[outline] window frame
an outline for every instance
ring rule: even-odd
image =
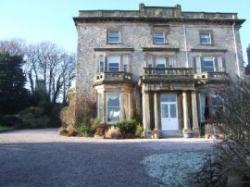
[[[112,124],[119,122],[121,119],[121,94],[119,93],[107,93],[106,96],[106,102],[105,100],[106,104],[106,119],[107,123]],[[119,108],[119,118],[116,120],[110,120],[109,117],[109,108],[111,107],[115,107]],[[119,101],[119,106],[110,106],[108,105],[109,97],[113,97],[111,96],[117,96]]]
[[[109,55],[107,58],[107,72],[114,72],[112,73],[116,72],[120,72],[121,57],[120,55]],[[110,58],[114,57],[112,58],[117,57],[117,59],[119,59],[117,63],[118,65],[118,70],[116,71],[110,71]]]
[[[203,56],[205,57],[202,57],[200,61],[201,67],[201,72],[209,72],[207,73],[212,72],[216,72],[215,57],[207,56]],[[210,59],[211,61],[210,62],[214,63],[213,64],[213,71],[206,71],[208,70],[204,71],[204,65],[203,63],[206,62],[204,61],[208,62],[208,60],[204,60],[206,59]]]
[[[117,44],[121,43],[121,32],[118,30],[115,29],[111,30],[107,30],[107,43],[110,44]],[[113,33],[111,32],[116,32],[118,34],[117,37],[110,37],[110,33]],[[117,38],[117,41],[111,41],[110,38]]]
[[[154,32],[153,30],[153,36],[152,37],[154,46],[155,45],[163,45],[167,43],[166,40],[167,42],[166,37],[166,32],[164,31],[159,31],[155,30]],[[155,34],[157,33],[162,33],[163,34],[162,37],[156,37]],[[160,39],[158,38],[163,39],[163,42],[158,43],[160,42],[156,42],[155,38],[156,39],[156,38]]]
[[[122,68],[123,72],[128,72],[126,73],[130,72],[130,64],[129,60],[130,62],[129,55],[127,54],[123,55],[122,56]],[[124,66],[125,68],[125,64],[127,66],[127,70],[125,70]]]
[[[105,59],[104,55],[100,55],[98,59],[98,73],[104,73],[105,71]],[[103,71],[101,71],[101,70],[101,62],[103,62],[103,69],[102,67]]]
[[[166,57],[162,56],[156,56],[155,59],[155,67],[157,70],[156,69],[157,73],[158,74],[165,74],[165,70],[167,66],[167,61]],[[164,65],[164,67],[162,68],[156,67],[159,65]]]
[[[212,31],[200,31],[199,36],[200,41],[200,45],[212,45],[213,43],[213,36]],[[208,35],[209,37],[209,42],[204,43],[202,40],[202,35]]]

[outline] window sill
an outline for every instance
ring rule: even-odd
[[[120,42],[116,42],[110,43],[112,42],[107,42],[107,45],[116,45],[123,44]]]

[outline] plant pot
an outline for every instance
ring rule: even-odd
[[[184,138],[192,138],[193,137],[193,133],[191,132],[184,132],[183,134]]]

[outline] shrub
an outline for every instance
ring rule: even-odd
[[[118,139],[122,138],[122,134],[119,128],[117,127],[112,126],[112,127],[109,128],[105,133],[105,138],[112,139]]]
[[[121,131],[122,133],[127,134],[134,134],[134,136],[136,131],[137,125],[137,124],[136,120],[126,120],[122,121],[118,123],[117,122],[117,126]]]
[[[35,117],[39,117],[43,115],[44,113],[44,112],[43,108],[39,107],[32,106],[30,107],[29,107],[19,113],[21,116],[28,114],[31,114]]]
[[[43,109],[39,107],[30,107],[24,110],[19,113],[19,117],[22,122],[19,127],[24,128],[43,128],[50,127],[51,125],[51,121],[49,116],[45,115]]]
[[[81,123],[75,126],[77,127],[75,128],[78,134],[78,135],[83,136],[87,136],[90,130],[86,124],[85,123]]]
[[[136,137],[141,138],[143,137],[143,132],[144,130],[141,124],[137,124],[136,129],[136,134],[135,132]]]
[[[96,133],[97,128],[99,128],[101,126],[100,119],[96,118],[91,118],[90,121],[90,132],[88,132],[92,135]]]
[[[109,129],[109,126],[105,124],[100,124],[100,125],[97,129],[96,127],[95,135],[100,136],[105,136],[105,132]]]

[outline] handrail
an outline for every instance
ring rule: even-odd
[[[193,69],[191,68],[150,68],[146,67],[145,69],[144,67],[144,74],[147,75],[176,75],[176,76],[180,75],[184,76],[182,75],[193,75]]]

